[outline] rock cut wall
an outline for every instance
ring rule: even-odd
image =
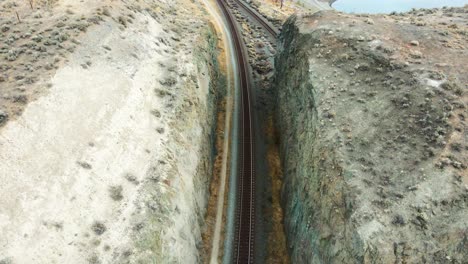
[[[466,8],[420,10],[393,16],[353,16],[330,11],[323,11],[310,16],[291,17],[284,25],[280,38],[279,51],[275,61],[276,71],[275,82],[278,101],[277,118],[280,136],[280,151],[284,172],[284,184],[282,193],[287,241],[293,263],[464,263],[468,257],[468,193],[466,112],[467,98],[467,48]]]

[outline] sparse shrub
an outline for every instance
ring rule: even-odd
[[[38,43],[42,41],[43,37],[42,35],[36,35],[31,38],[31,39],[36,42]]]
[[[120,201],[124,198],[122,193],[123,191],[123,187],[119,185],[117,186],[111,186],[109,189],[109,194],[111,198],[115,201]]]
[[[143,229],[144,225],[144,223],[140,222],[136,224],[135,224],[132,229],[135,231],[141,231],[139,230]]]
[[[56,34],[58,35],[54,36],[54,40],[56,40],[56,41],[61,43],[65,41],[69,38],[69,35],[66,33],[59,33],[61,34]]]
[[[460,143],[452,143],[451,145],[451,149],[454,151],[460,152],[462,149],[462,144]]]
[[[15,95],[17,96],[13,96],[13,102],[17,103],[26,104],[28,102],[28,98],[24,95]]]
[[[167,78],[161,81],[160,82],[161,85],[170,87],[174,86],[177,82],[177,80],[175,78],[171,77],[167,77]]]
[[[101,244],[101,240],[99,239],[93,239],[91,243],[92,243],[93,246],[97,247]]]
[[[7,55],[6,58],[9,61],[15,61],[18,57],[18,52],[15,50],[10,50]]]
[[[131,249],[127,249],[122,252],[122,256],[125,258],[129,258],[133,253]]]
[[[62,230],[63,228],[63,222],[53,222],[52,221],[51,226],[58,230]]]
[[[158,118],[161,117],[161,114],[158,110],[154,109],[152,111],[151,109],[151,114],[156,117]]]
[[[138,184],[138,181],[136,176],[130,173],[128,173],[124,176],[126,180],[134,184]]]
[[[91,228],[93,232],[97,235],[102,235],[105,231],[106,233],[107,229],[105,225],[101,222],[100,221],[96,221],[92,224]]]
[[[398,214],[396,215],[395,215],[392,221],[392,224],[402,226],[406,224],[406,222],[403,217],[404,216],[402,216]]]
[[[118,17],[118,22],[125,27],[127,27],[127,19],[125,17],[121,16]]]
[[[164,90],[159,89],[155,89],[155,94],[159,97],[164,97],[168,95],[170,95],[170,93]]]
[[[449,81],[442,83],[441,86],[443,89],[448,90],[456,90],[454,89],[458,86],[457,85]]]
[[[0,260],[0,264],[13,264],[12,260],[10,259],[12,258],[4,258]]]
[[[59,21],[56,25],[56,27],[61,28],[66,26],[66,25],[63,21]]]
[[[95,15],[87,19],[87,22],[92,23],[97,25],[102,21],[103,21],[102,17],[99,16],[99,15]]]
[[[106,16],[110,17],[111,15],[108,9],[106,8],[104,8],[102,12],[103,15]]]
[[[76,22],[78,23],[73,23],[68,26],[67,29],[76,29],[80,31],[85,32],[87,28],[88,26],[89,28],[89,24],[85,22]]]
[[[1,31],[4,32],[6,32],[10,30],[10,27],[8,25],[4,25],[1,27]]]
[[[457,89],[456,87],[454,93],[459,96],[462,96],[463,94],[463,89],[461,87],[457,87]]]
[[[92,167],[89,163],[80,161],[77,161],[77,164],[83,168],[88,170],[92,168]]]
[[[92,254],[94,255],[90,256],[87,260],[89,264],[101,264],[101,261],[100,261],[98,256],[96,254]]]

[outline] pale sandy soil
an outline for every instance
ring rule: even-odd
[[[206,206],[206,191],[210,174],[209,144],[205,144],[211,128],[209,92],[211,76],[203,57],[205,50],[197,46],[206,27],[202,8],[198,4],[188,3],[178,9],[173,1],[149,1],[138,4],[126,4],[121,1],[59,1],[47,7],[51,16],[35,19],[28,6],[13,7],[7,13],[19,9],[23,22],[10,24],[10,28],[1,40],[28,25],[39,33],[57,17],[68,26],[71,18],[84,16],[83,22],[97,15],[99,23],[89,23],[85,31],[69,31],[69,39],[63,43],[74,48],[62,54],[59,42],[49,46],[48,52],[36,60],[26,50],[13,62],[0,57],[1,64],[9,66],[0,75],[5,77],[0,89],[3,97],[0,106],[9,116],[0,131],[0,263],[169,263],[194,263],[198,258],[197,245],[200,239],[201,217]],[[20,86],[14,76],[26,72],[20,67],[30,64],[37,69],[26,74],[37,81]],[[51,56],[61,57],[49,70],[42,67]],[[19,103],[11,98],[18,94],[28,99]],[[0,1],[1,7],[10,1]],[[24,37],[23,42],[28,42],[30,37]],[[28,23],[28,11],[32,14]]]
[[[82,2],[64,0],[60,1],[33,1],[32,9],[27,1],[0,1],[0,111],[7,118],[0,118],[0,127],[4,125],[6,120],[12,120],[20,116],[28,102],[33,101],[48,91],[51,86],[49,82],[56,70],[64,64],[80,43],[78,39],[91,27],[100,23],[109,16],[112,6],[106,8],[103,2],[99,3],[93,2],[87,3],[87,8],[82,8]]]

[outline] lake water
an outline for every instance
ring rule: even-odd
[[[468,3],[468,0],[337,0],[332,6],[336,9],[344,12],[353,13],[389,13],[393,11],[402,12],[408,11],[412,8],[431,8],[447,6],[463,6]]]

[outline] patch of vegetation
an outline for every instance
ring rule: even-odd
[[[99,258],[97,254],[94,254],[90,256],[87,260],[89,264],[100,264],[102,263]]]
[[[89,163],[82,161],[77,161],[76,163],[83,168],[88,170],[92,169],[92,167]]]
[[[4,258],[0,260],[0,264],[13,264],[12,260],[10,259],[12,258]]]
[[[167,91],[159,89],[155,89],[154,91],[157,96],[162,98],[163,97],[170,95],[171,95],[171,93]]]
[[[124,176],[126,180],[136,185],[136,184],[140,183],[139,182],[136,176],[130,173],[128,173]]]
[[[177,82],[177,80],[175,78],[171,77],[167,77],[167,78],[161,81],[160,82],[161,85],[170,87],[174,86]]]
[[[121,16],[118,17],[118,22],[125,27],[127,27],[127,19],[125,17]]]
[[[109,194],[112,200],[117,201],[121,201],[124,197],[122,193],[123,191],[123,187],[120,185],[116,185],[118,186],[113,186],[109,187]]]
[[[103,233],[107,231],[107,227],[101,222],[100,221],[96,221],[92,224],[91,228],[94,233],[99,236],[103,234]]]
[[[151,109],[151,114],[156,117],[158,118],[161,117],[161,114],[158,110],[154,109],[152,111]]]

